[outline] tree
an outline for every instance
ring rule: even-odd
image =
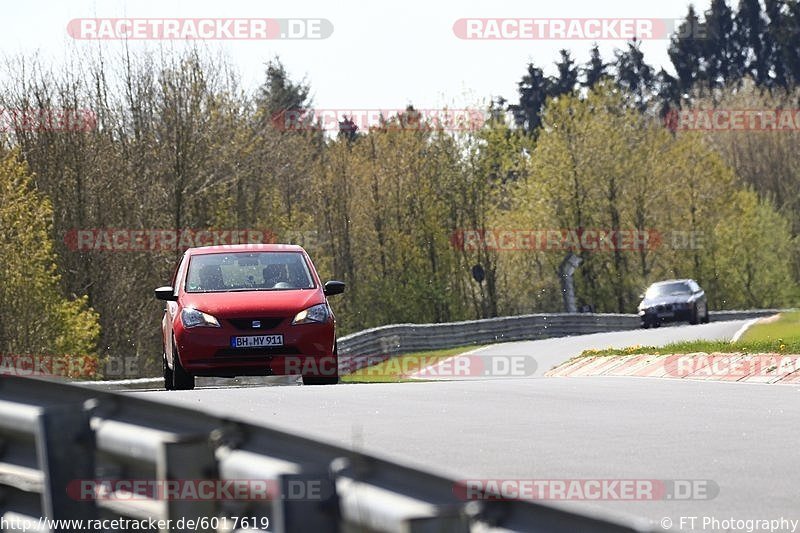
[[[291,80],[284,66],[278,57],[266,63],[266,79],[263,85],[257,90],[256,103],[259,109],[263,109],[267,117],[276,117],[290,111],[295,112],[308,110],[311,104],[310,97],[310,87],[304,82],[295,82]]]
[[[550,84],[550,95],[555,97],[573,92],[577,86],[578,78],[578,69],[568,50],[562,49],[560,52],[560,60],[554,64],[557,66],[557,75]]]
[[[702,42],[702,54],[704,58],[707,72],[707,81],[710,88],[726,85],[738,79],[739,74],[736,70],[735,64],[737,55],[736,42],[734,38],[734,26],[733,13],[726,0],[712,0],[710,8],[705,15],[706,20],[705,27],[707,34]]]
[[[541,124],[540,112],[547,98],[552,92],[550,80],[544,76],[543,71],[530,62],[527,68],[527,72],[518,84],[519,104],[510,105],[508,109],[513,113],[515,123],[522,128],[530,135],[534,135]]]
[[[616,57],[614,63],[616,73],[617,83],[629,97],[630,103],[643,112],[646,108],[655,93],[655,78],[653,68],[646,63],[640,47],[641,42],[634,40],[628,44],[627,50],[615,52]]]
[[[582,85],[587,88],[591,88],[609,74],[607,71],[608,64],[604,62],[599,50],[598,44],[594,44],[590,53],[590,59],[585,65],[582,70],[584,79]]]
[[[94,363],[90,368],[94,369],[97,361],[96,344],[100,330],[97,314],[88,306],[85,296],[68,299],[61,294],[55,256],[51,239],[52,208],[50,202],[33,189],[33,179],[24,163],[20,162],[18,152],[13,151],[0,156],[0,235],[0,255],[4,258],[0,270],[0,307],[2,314],[0,321],[0,354],[13,356],[25,354],[44,357],[65,356]],[[77,374],[71,377],[91,377]]]
[[[769,44],[764,42],[766,34],[766,25],[759,0],[740,0],[735,20],[735,37],[739,54],[737,65],[741,78],[748,75],[755,79],[758,86],[767,86],[771,84],[770,72],[771,66]]]
[[[346,139],[349,143],[354,141],[358,138],[359,132],[358,134],[359,129],[353,120],[349,117],[344,117],[344,119],[339,122],[339,126],[338,137]]]
[[[732,206],[736,214],[718,224],[714,231],[724,252],[719,254],[716,276],[720,293],[725,295],[724,305],[729,308],[752,308],[781,307],[794,302],[799,295],[796,284],[792,278],[787,258],[791,257],[795,244],[791,237],[788,223],[767,201],[761,200],[751,191],[739,191],[732,199]]]
[[[672,37],[668,53],[676,72],[679,86],[681,92],[688,92],[702,77],[703,53],[703,43],[697,38],[700,30],[700,21],[692,5],[689,6],[688,12],[683,22],[679,27],[678,32]]]

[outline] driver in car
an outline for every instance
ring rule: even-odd
[[[288,275],[286,265],[282,264],[269,264],[262,271],[265,287],[269,288],[289,288],[288,279]],[[279,287],[278,284],[283,284]]]

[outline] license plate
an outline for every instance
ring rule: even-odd
[[[674,317],[674,313],[672,312],[661,312],[663,313],[659,313],[656,315],[660,318],[669,318]]]
[[[236,348],[270,347],[271,346],[283,346],[283,335],[261,335],[259,336],[243,336],[231,337],[231,347]]]

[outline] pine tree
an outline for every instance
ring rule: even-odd
[[[768,20],[765,38],[765,45],[774,77],[774,85],[787,89],[796,81],[792,72],[792,63],[800,51],[797,47],[797,43],[792,43],[793,32],[797,32],[798,28],[792,26],[794,22],[786,0],[765,0],[766,12]]]
[[[584,80],[582,84],[584,87],[591,88],[608,74],[607,70],[608,64],[604,62],[600,53],[598,45],[596,43],[592,48],[590,54],[590,60],[587,62],[582,70]]]
[[[735,65],[737,52],[733,38],[734,23],[732,11],[725,0],[712,0],[710,9],[706,12],[705,19],[706,38],[703,42],[703,54],[705,61],[709,86],[725,85],[737,79],[738,74]]]
[[[800,0],[787,0],[787,4],[786,14],[784,19],[783,48],[783,60],[786,64],[787,74],[794,86],[800,85]]]
[[[672,38],[668,53],[676,72],[680,92],[688,92],[701,77],[703,56],[702,45],[696,37],[701,24],[694,9],[691,5],[686,16],[677,33]]]
[[[311,88],[303,82],[293,82],[279,58],[275,58],[267,64],[266,73],[266,82],[257,90],[256,103],[264,118],[274,123],[285,124],[287,113],[297,113],[298,117],[302,115],[304,120],[310,121],[311,117],[305,116],[311,104],[309,96]],[[296,118],[291,118],[288,122],[295,122]]]
[[[527,73],[518,84],[519,104],[510,105],[509,109],[513,114],[515,122],[518,126],[523,127],[527,133],[533,135],[541,124],[540,114],[550,91],[550,80],[544,76],[543,71],[530,62],[528,66]]]
[[[560,52],[560,60],[555,63],[559,75],[551,81],[551,96],[559,96],[564,94],[568,94],[575,90],[578,80],[578,69],[568,50],[562,49]]]
[[[644,61],[643,53],[640,48],[641,41],[633,40],[625,51],[616,51],[616,58],[614,64],[616,71],[618,85],[627,93],[637,108],[644,110],[655,92],[655,78],[653,68]]]
[[[349,142],[353,142],[358,138],[359,134],[359,129],[351,117],[345,116],[342,121],[339,122],[338,138],[347,140]]]
[[[749,75],[754,79],[759,86],[768,86],[770,82],[770,51],[765,47],[764,38],[766,30],[766,23],[763,16],[759,0],[741,0],[735,20],[735,37],[739,51],[738,68],[742,77]]]

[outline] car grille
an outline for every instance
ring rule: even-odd
[[[240,348],[236,349],[229,348],[217,350],[215,354],[216,357],[264,357],[278,355],[286,355],[297,354],[297,349],[292,346],[277,346],[273,347]]]
[[[656,311],[660,312],[665,311],[671,311],[673,308],[672,304],[666,304],[664,305],[657,305],[656,307]]]
[[[246,318],[236,318],[226,319],[237,329],[247,331],[258,331],[274,329],[283,322],[284,318],[280,317],[250,317]],[[259,321],[261,325],[260,327],[253,327],[253,321]]]

